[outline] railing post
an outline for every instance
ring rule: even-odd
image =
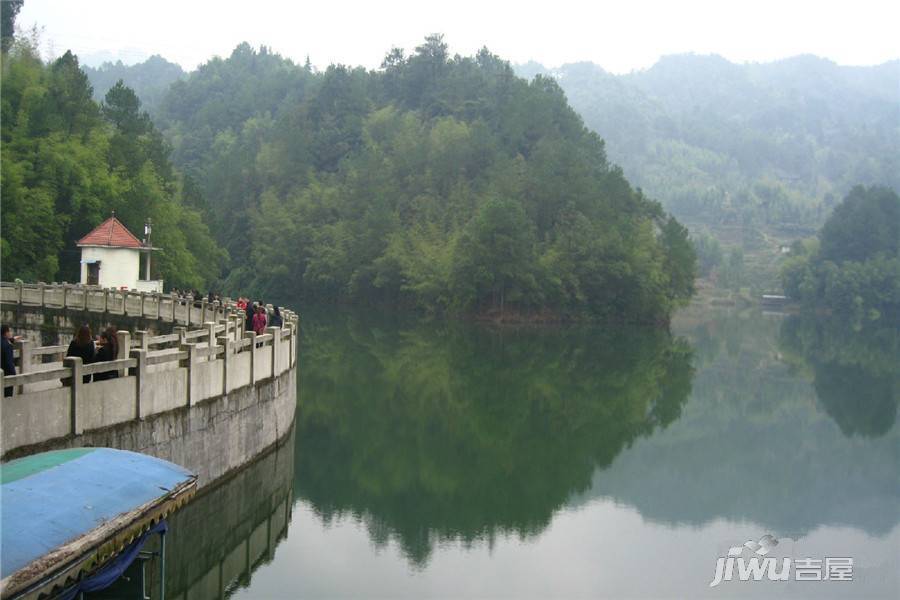
[[[207,307],[208,301],[205,297],[201,299],[201,316],[200,323],[207,323]]]
[[[290,332],[289,337],[289,357],[288,366],[292,368],[295,358],[295,350],[294,346],[297,330],[295,325],[295,321],[292,319],[286,323]]]
[[[17,296],[17,304],[22,304],[23,292],[23,282],[19,281],[20,282],[16,282]]]
[[[297,353],[297,346],[296,348],[298,333],[298,329],[297,322],[295,319],[291,321],[290,326],[291,333],[290,336],[290,365],[292,368],[295,364]]]
[[[82,296],[82,311],[86,312],[88,308],[87,296],[87,288],[83,286],[79,286]]]
[[[135,334],[135,345],[136,347],[149,352],[149,341],[150,335],[149,331],[143,330],[136,330],[134,336]]]
[[[216,359],[215,348],[216,350],[216,323],[213,321],[204,322],[204,325],[207,330],[209,357],[209,361],[212,361]]]
[[[19,374],[29,373],[33,371],[33,343],[29,340],[23,339],[15,342],[15,346],[19,351],[20,357]],[[25,393],[25,385],[23,385],[18,390],[17,388],[16,393]]]
[[[108,313],[109,307],[109,290],[107,289],[103,289],[103,311],[104,313]]]
[[[24,373],[31,373],[32,349],[33,344],[31,340],[18,340],[16,343],[16,347],[19,351],[19,374]]]
[[[177,299],[177,295],[173,292],[171,292],[170,295],[172,305],[172,309],[171,322],[174,324],[176,321]]]
[[[251,339],[250,350],[250,384],[253,385],[256,381],[256,334],[253,330],[248,332],[244,332],[244,337]]]
[[[143,290],[140,293],[140,317],[144,319],[145,313],[145,308],[146,294]]]
[[[195,384],[195,380],[194,366],[197,361],[197,343],[184,343],[180,345],[180,351],[185,351],[189,354],[180,364],[187,368],[186,375],[186,405],[190,408],[196,401],[196,395],[194,391]]]
[[[173,333],[178,334],[178,344],[180,348],[186,341],[186,335],[187,331],[186,327],[182,326],[177,326],[173,328]]]
[[[135,383],[135,419],[140,420],[144,418],[143,404],[147,382],[147,351],[143,349],[132,349],[128,355],[136,360],[136,366],[134,367]]]
[[[43,282],[39,282],[38,287],[39,287],[40,295],[40,305],[44,307],[45,301],[45,285]],[[65,299],[65,291],[64,293],[64,301]]]
[[[161,313],[161,306],[162,294],[154,291],[154,297],[156,301],[156,320],[160,320],[162,316]]]
[[[127,331],[119,331],[116,333],[117,341],[117,359],[124,359],[130,357],[131,345],[131,333]],[[125,368],[118,371],[120,377],[124,377],[126,374]]]
[[[224,348],[223,359],[223,379],[222,388],[223,394],[229,393],[228,384],[229,370],[230,366],[233,343],[226,331],[226,334],[218,338]]]
[[[71,370],[71,377],[69,382],[70,390],[71,432],[74,435],[80,435],[84,432],[81,406],[82,386],[83,385],[82,374],[83,363],[81,357],[66,357],[63,361],[64,366]]]
[[[278,372],[277,366],[278,350],[278,346],[280,342],[280,338],[281,328],[272,326],[267,328],[268,333],[270,333],[272,337],[271,364],[271,375],[274,379]]]
[[[244,324],[244,319],[241,315],[237,314],[232,316],[234,323],[234,337],[235,341],[239,341],[243,338],[245,329]]]
[[[217,338],[222,336],[227,337],[229,336],[229,332],[230,324],[228,320],[220,318],[216,319],[217,325],[223,325],[223,330],[221,334],[217,333]]]

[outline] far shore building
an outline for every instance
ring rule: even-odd
[[[128,230],[114,214],[77,242],[77,246],[81,249],[81,284],[118,289],[130,289],[147,292],[163,292],[163,280],[150,280],[150,254],[156,249],[149,244],[150,222],[145,227],[145,240],[141,241]],[[142,261],[144,266],[142,276]],[[142,255],[145,260],[141,261]]]

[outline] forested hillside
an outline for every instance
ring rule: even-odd
[[[140,99],[144,110],[151,114],[155,114],[163,97],[173,82],[186,78],[187,74],[180,65],[170,62],[158,55],[154,55],[139,64],[125,65],[120,61],[103,63],[100,67],[81,66],[93,87],[95,100],[102,101],[108,91],[120,80],[134,91]]]
[[[171,164],[163,138],[140,107],[140,101],[131,89],[121,85],[113,86],[100,105],[93,100],[91,87],[75,56],[69,52],[49,64],[42,63],[33,40],[10,41],[2,56],[2,192],[2,275],[5,281],[20,278],[27,281],[79,281],[79,253],[74,243],[113,212],[134,232],[141,232],[146,218],[154,219],[154,243],[162,248],[155,265],[169,286],[201,288],[218,278],[226,255],[214,241],[200,213],[185,204],[182,180]]]
[[[796,244],[792,253],[783,270],[784,288],[790,296],[812,307],[824,307],[856,321],[885,319],[890,322],[900,321],[900,196],[890,188],[857,186],[834,210],[816,239]]]
[[[747,283],[749,278],[764,286],[776,281],[778,246],[815,232],[841,198],[855,185],[886,185],[900,190],[900,105],[897,101],[900,60],[873,67],[844,67],[814,56],[801,56],[772,63],[737,65],[717,56],[682,55],[665,57],[650,69],[616,77],[589,63],[570,64],[551,70],[533,62],[516,68],[525,78],[540,74],[556,78],[573,107],[582,115],[586,124],[606,140],[610,161],[622,166],[628,179],[686,223],[705,247],[711,270],[725,275],[725,285]],[[755,273],[743,272],[744,257],[756,258]]]
[[[631,180],[679,216],[716,223],[745,222],[771,226],[808,228],[820,225],[827,213],[853,186],[880,184],[900,189],[900,105],[897,101],[900,60],[874,67],[844,67],[814,56],[801,56],[772,63],[738,65],[716,56],[681,55],[665,57],[650,69],[616,77],[589,63],[570,64],[551,71],[534,64],[520,66],[518,71],[527,77],[539,73],[556,77],[572,105],[606,141],[611,161],[622,166]]]
[[[334,64],[321,74],[267,51],[242,44],[226,59],[214,59],[171,87],[155,118],[172,145],[175,164],[184,169],[219,240],[232,257],[226,289],[276,293],[318,301],[378,304],[475,315],[517,314],[661,321],[692,293],[695,258],[684,228],[655,202],[632,188],[619,170],[608,164],[602,139],[586,129],[553,78],[539,77],[530,82],[517,78],[509,64],[483,49],[474,57],[450,56],[441,36],[431,36],[409,56],[392,49],[377,72]]]

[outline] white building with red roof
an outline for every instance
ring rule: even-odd
[[[104,288],[129,289],[150,292],[163,292],[163,280],[150,280],[150,254],[154,250],[149,241],[151,231],[149,220],[145,228],[145,240],[140,240],[129,231],[114,214],[77,242],[77,246],[81,249],[81,283],[85,285],[96,285]],[[145,255],[143,278],[141,271],[141,255]]]

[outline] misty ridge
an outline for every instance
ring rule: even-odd
[[[885,185],[900,189],[900,104],[897,100],[900,59],[873,66],[843,66],[811,54],[765,63],[736,64],[716,55],[665,55],[652,68],[617,76],[590,62],[569,63],[552,69],[536,62],[514,65],[515,74],[528,80],[539,74],[555,78],[587,126],[603,136],[610,161],[622,167],[629,180],[660,201],[680,219],[713,223],[755,223],[804,231],[821,224],[828,212],[854,185]],[[136,91],[145,109],[154,117],[171,84],[192,76],[178,65],[156,55],[134,65],[107,62],[96,68],[84,67],[99,102],[119,78]]]
[[[590,63],[574,63],[550,70],[534,62],[517,66],[517,74],[528,78],[541,73],[555,77],[587,125],[605,137],[610,160],[622,166],[630,180],[672,209],[679,218],[716,223],[750,223],[781,227],[810,227],[821,223],[830,208],[855,185],[885,185],[900,188],[900,104],[896,95],[900,74],[900,59],[869,67],[840,66],[829,60],[806,54],[769,63],[735,64],[715,55],[672,55],[664,57],[650,69],[617,77]]]

